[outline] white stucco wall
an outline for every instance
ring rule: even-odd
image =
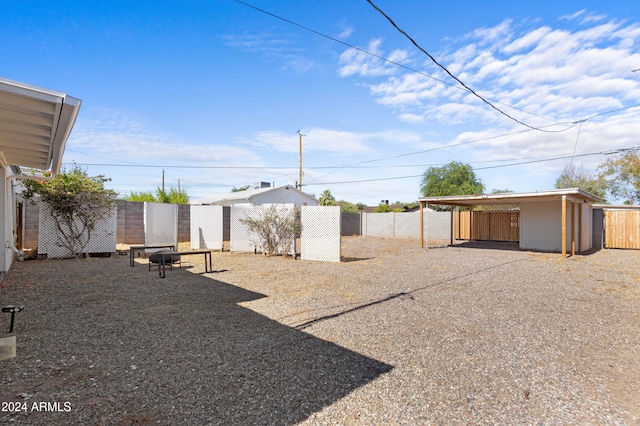
[[[520,247],[524,249],[557,252],[562,252],[562,204],[560,200],[554,201],[534,201],[521,203],[520,222]],[[578,210],[578,203],[575,204],[575,220],[571,219],[571,202],[567,200],[566,221],[566,249],[569,253],[571,249],[571,227],[573,225],[576,251],[585,251],[591,248],[592,242],[592,204],[582,204],[581,213],[582,219],[581,223],[582,229],[579,229]]]
[[[562,230],[561,213],[561,201],[533,201],[520,203],[520,247],[524,249],[533,250],[560,252],[562,245],[561,234]]]
[[[0,187],[0,210],[3,214],[4,223],[4,227],[0,228],[0,242],[3,246],[0,250],[0,272],[5,272],[9,270],[15,257],[14,253],[8,245],[15,244],[16,202],[12,186],[12,180],[7,178],[13,174],[9,168],[0,165],[0,175],[3,179],[3,183]]]

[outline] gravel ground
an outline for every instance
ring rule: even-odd
[[[0,285],[0,304],[24,304],[27,308],[16,316],[17,358],[0,362],[0,424],[112,424],[311,424],[519,424],[640,425],[640,254],[636,251],[606,250],[561,260],[560,255],[512,250],[510,245],[471,245],[421,250],[413,242],[357,237],[343,238],[343,263],[323,263],[235,253],[213,253],[215,273],[203,273],[202,256],[183,257],[184,264],[162,279],[141,260],[131,269],[127,256],[73,260],[43,260],[15,263]],[[8,332],[8,316],[1,317],[0,338]]]

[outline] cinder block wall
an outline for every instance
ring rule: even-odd
[[[190,242],[190,204],[178,204],[178,242]]]
[[[144,244],[144,202],[133,202],[122,200],[118,200],[117,227],[116,243],[133,244]]]
[[[121,200],[118,200],[118,207],[117,236],[117,243],[130,244],[144,244],[144,203]],[[178,206],[178,242],[186,242],[190,241],[190,205],[182,204]]]
[[[341,215],[341,236],[346,236],[361,235],[361,213],[346,213],[342,212]]]
[[[23,240],[21,249],[34,249],[38,247],[39,217],[39,204],[32,204],[31,200],[25,200],[23,203]]]

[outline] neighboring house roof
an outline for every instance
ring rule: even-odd
[[[513,193],[486,194],[453,196],[431,197],[421,198],[419,201],[423,203],[441,205],[464,206],[469,206],[495,204],[516,204],[525,201],[529,201],[534,199],[543,200],[559,199],[563,196],[583,201],[589,203],[601,203],[601,199],[585,191],[575,188],[568,188],[566,189],[561,189],[531,192]]]
[[[82,101],[57,91],[42,88],[6,79],[0,77],[0,160],[7,166],[21,166],[51,171],[55,174],[59,172],[66,142],[74,125]]]
[[[286,193],[294,193],[298,198],[307,199],[309,203],[317,204],[317,200],[292,186],[293,185],[284,185],[284,186],[273,188],[269,187],[265,188],[253,189],[228,193],[219,194],[204,198],[191,201],[190,204],[201,205],[223,205],[227,206],[233,204],[249,203],[256,204],[260,204],[256,199],[271,195],[275,196],[277,201],[271,201],[285,203],[291,201],[287,201]],[[279,193],[284,196],[278,197]]]

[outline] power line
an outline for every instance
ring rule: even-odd
[[[598,155],[610,155],[640,149],[640,147],[631,147],[629,148],[623,148],[615,150],[602,151],[598,152],[579,154],[577,155],[573,154],[564,156],[549,158],[524,161],[501,165],[497,165],[474,168],[474,170],[484,170],[508,167],[545,162],[550,161],[555,161],[570,158]],[[312,185],[332,185],[371,182],[378,181],[396,180],[422,177],[423,173],[419,175],[397,176],[396,177],[378,178],[351,181],[331,182],[308,183],[307,186]]]
[[[445,67],[439,63],[436,59],[423,48],[410,36],[403,30],[384,12],[370,0],[366,0],[369,4],[387,19],[391,24],[394,27],[409,40],[417,48],[431,59],[436,65],[442,69],[452,78],[459,83],[469,92],[501,114],[514,121],[522,125],[531,129],[543,132],[554,133],[562,132],[568,130],[570,127],[566,129],[554,131],[532,126],[515,118],[495,106],[484,97],[480,95],[453,74]]]
[[[460,87],[454,84],[441,79],[392,60],[341,40],[300,24],[270,12],[247,3],[240,0],[235,0],[236,2],[277,19],[305,30],[325,38],[381,60],[412,72],[434,80],[458,90],[474,92],[465,87]],[[542,116],[502,102],[488,97],[483,98],[521,112],[550,121],[555,121]],[[575,124],[573,122],[571,126],[565,129],[556,131],[546,130],[546,132],[553,133],[563,132],[573,127]],[[525,124],[525,126],[530,127],[535,130],[538,129]],[[497,108],[490,104],[493,108]],[[516,121],[520,123],[517,119]]]

